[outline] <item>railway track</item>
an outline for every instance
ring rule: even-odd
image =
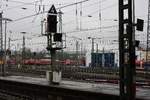
[[[87,81],[96,82],[101,82],[101,80],[109,80],[109,82],[112,82],[117,83],[117,82],[119,78],[119,76],[118,69],[102,68],[88,68],[74,67],[65,66],[61,67],[57,67],[56,70],[58,70],[58,69],[62,71],[62,77],[66,79],[75,80]],[[9,75],[22,75],[36,77],[46,77],[46,70],[49,70],[49,67],[47,66],[26,66],[18,68],[17,66],[10,66],[12,67],[7,67],[6,69]],[[150,73],[149,71],[145,71],[139,70],[137,72],[137,76],[136,78],[137,82],[138,82],[142,83],[147,82],[149,86],[150,80]]]

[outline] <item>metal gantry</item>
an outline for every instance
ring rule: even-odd
[[[150,48],[150,0],[147,2],[149,2],[148,5],[148,16],[147,29],[147,42],[146,55],[146,62],[149,62],[150,60],[149,53],[148,55]]]
[[[119,0],[119,55],[120,71],[119,69],[120,77],[120,100],[135,100],[136,89],[135,74],[135,44],[133,28],[134,27],[133,24],[132,6],[133,0]]]

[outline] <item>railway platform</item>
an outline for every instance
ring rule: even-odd
[[[48,81],[44,78],[36,78],[21,76],[9,76],[5,77],[0,77],[0,93],[8,95],[10,95],[22,98],[27,98],[24,100],[50,100],[48,99],[55,100],[69,100],[67,99],[74,100],[97,100],[119,100],[119,86],[116,84],[105,83],[101,83],[97,84],[98,83],[92,83],[72,81],[62,80],[60,84],[58,85],[50,85]],[[142,87],[143,88],[138,87],[137,90],[137,97],[136,95],[137,100],[150,100],[150,94],[149,96],[150,90],[150,89]]]

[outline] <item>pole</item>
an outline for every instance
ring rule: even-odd
[[[11,38],[9,36],[8,45],[9,50],[10,48],[10,44]]]
[[[2,31],[3,33],[2,22],[2,13],[0,13],[0,43],[1,41],[0,46],[2,52],[3,50],[3,35]],[[3,64],[1,64],[1,70],[3,76]],[[0,60],[3,61],[3,57],[1,57]]]
[[[78,51],[79,43],[76,39],[76,66],[78,66]]]
[[[92,48],[91,53],[94,53],[94,38],[90,38],[92,39]]]
[[[22,65],[24,64],[24,59],[25,59],[25,36],[23,35],[23,43],[22,43]],[[23,33],[24,34],[24,33]]]
[[[5,66],[7,64],[6,57],[6,51],[7,39],[7,20],[5,20]]]
[[[43,27],[44,21],[41,21],[41,35],[43,35]]]
[[[2,22],[2,20],[5,20],[5,41],[4,41],[5,43],[4,43],[4,58],[3,59],[4,62],[2,66],[2,75],[4,76],[5,75],[5,68],[7,63],[7,61],[6,61],[6,44],[7,44],[7,21],[13,21],[11,19],[8,19],[8,18],[2,18],[1,21]],[[1,36],[1,48],[3,48],[3,40]],[[3,26],[1,25],[1,26]],[[3,31],[1,30],[1,31]],[[2,36],[2,34],[1,35]],[[2,28],[2,27],[1,27]]]
[[[83,42],[81,42],[81,54],[80,52],[81,56],[82,58],[83,52]]]
[[[149,52],[150,45],[149,47],[150,41],[150,0],[148,0],[148,14],[147,27],[147,41],[146,54],[145,53],[146,59],[146,63],[150,62],[149,61],[149,56],[148,58]]]
[[[77,0],[76,1],[76,30],[78,30],[79,29],[78,24],[78,11]]]
[[[7,29],[7,21],[5,19],[5,48],[4,46],[5,52],[5,57],[6,55],[6,48],[7,36],[7,31],[6,33]]]
[[[55,63],[56,65],[55,61],[56,57],[56,50],[53,49],[49,52],[51,52],[51,71],[54,72],[55,68]]]
[[[82,30],[82,3],[80,3],[80,30]]]
[[[104,47],[103,47],[102,60],[102,67],[105,67],[105,52]]]
[[[96,51],[98,54],[98,42],[96,45]]]
[[[4,64],[2,70],[3,68],[3,71],[2,75],[5,76],[5,68],[7,63],[6,58],[6,45],[7,35],[7,31],[6,33],[7,29],[7,20],[5,20],[5,41],[4,45],[5,43],[4,47],[5,45],[4,50]]]
[[[2,13],[0,13],[0,43],[1,41],[0,47],[2,51],[3,49],[3,31],[2,24],[2,20],[3,16],[2,18]]]
[[[63,14],[60,8],[58,13],[59,19],[59,33],[62,33],[62,14]],[[63,61],[64,56],[63,53],[63,48],[61,51],[61,60]],[[63,47],[63,39],[61,43],[62,49]],[[62,63],[62,65],[63,65],[63,64]]]
[[[62,33],[62,14],[63,14],[61,10],[60,9],[58,13],[59,19],[59,33]]]
[[[133,20],[134,22],[133,15],[133,0],[119,0],[119,61],[120,69],[119,67],[120,84],[120,100],[135,100],[136,91],[135,70],[135,39],[134,41],[135,35],[133,31],[134,30],[133,25]],[[124,15],[126,15],[125,10],[127,10],[127,17],[126,19]],[[127,1],[127,4],[125,4],[123,3]],[[126,30],[126,34],[125,32]]]

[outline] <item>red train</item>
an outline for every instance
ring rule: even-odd
[[[51,60],[49,59],[27,59],[23,60],[23,63],[26,65],[46,65],[51,64]]]
[[[136,60],[135,64],[136,62],[136,69],[140,69],[138,70],[144,69],[144,62],[141,60]]]
[[[21,62],[22,63],[26,65],[50,65],[51,63],[51,59],[26,59]],[[66,59],[64,60],[56,60],[57,63],[65,65],[77,65],[75,64],[81,65],[85,65],[85,60],[84,59],[76,60]],[[7,63],[8,64],[12,64],[13,65],[17,64],[16,60],[14,59],[10,59],[12,60],[8,60]]]

